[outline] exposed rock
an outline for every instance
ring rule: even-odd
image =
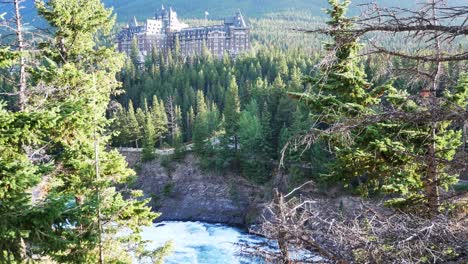
[[[162,216],[157,221],[173,220],[180,221],[199,221],[237,225],[246,225],[257,219],[257,214],[261,212],[258,208],[262,200],[262,188],[252,184],[240,177],[230,174],[220,174],[203,171],[199,168],[193,155],[187,155],[183,161],[160,162],[157,158],[155,161],[137,165],[138,169],[138,179],[135,187],[144,191],[145,195],[153,198],[152,204],[154,211],[161,212]],[[129,156],[129,163],[135,164],[135,152]],[[168,165],[170,168],[162,166]]]

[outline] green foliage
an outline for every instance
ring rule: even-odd
[[[143,147],[142,154],[142,161],[149,161],[154,159],[155,157],[155,131],[154,124],[151,113],[147,112],[146,115],[144,127]]]
[[[28,190],[34,187],[41,181],[42,173],[47,170],[46,165],[34,164],[28,157],[28,153],[21,147],[25,145],[40,146],[44,141],[44,135],[53,130],[57,120],[57,109],[50,111],[41,111],[33,113],[14,113],[5,109],[3,103],[0,102],[0,213],[0,256],[0,262],[12,262],[21,260],[24,256],[22,254],[22,241],[29,239],[36,242],[38,238],[35,229],[46,228],[47,220],[56,216],[57,212],[51,211],[43,218],[38,218],[40,208],[31,205],[32,194]],[[48,209],[50,204],[45,204],[43,208]]]
[[[111,95],[117,95],[120,84],[115,77],[123,64],[123,59],[113,48],[100,46],[95,41],[98,34],[107,35],[113,25],[112,12],[104,7],[99,0],[81,1],[54,0],[45,2],[36,0],[38,12],[52,27],[53,36],[39,45],[32,68],[29,83],[40,83],[46,87],[51,87],[51,92],[46,94],[39,92],[30,94],[29,103],[23,112],[16,112],[0,107],[0,212],[1,216],[0,239],[0,262],[24,262],[28,255],[36,254],[60,263],[96,263],[99,255],[99,241],[102,236],[106,262],[129,261],[132,257],[129,250],[136,250],[136,254],[144,252],[144,244],[140,236],[142,226],[151,224],[158,215],[152,212],[140,191],[123,192],[115,188],[115,184],[127,184],[135,173],[128,169],[124,158],[116,151],[107,151],[109,138],[107,129],[111,122],[105,118]],[[2,55],[0,65],[12,64]],[[128,235],[116,235],[123,229],[129,230]],[[118,116],[128,117],[121,108]],[[98,219],[105,223],[100,231]]]
[[[238,87],[234,76],[230,81],[230,83],[227,92],[225,101],[224,116],[224,127],[226,135],[229,138],[236,137],[239,127],[240,108],[240,104],[238,92]]]
[[[138,41],[136,37],[134,37],[131,44],[131,50],[129,56],[131,61],[135,67],[139,67],[138,66],[140,63],[141,58],[140,57],[139,45]]]
[[[17,58],[17,54],[15,52],[11,51],[10,51],[8,47],[3,47],[1,48],[0,49],[0,68],[4,68],[9,66],[13,64],[14,60]]]
[[[258,114],[258,104],[253,100],[248,106],[246,110],[242,111],[239,122],[239,129],[240,147],[241,145],[240,154],[241,167],[243,175],[256,182],[262,183],[266,182],[269,178],[270,173],[267,169],[269,160],[258,151],[262,146],[263,141],[262,126]]]
[[[147,62],[141,69],[133,72],[131,64],[126,63],[120,75],[126,93],[117,97],[121,105],[129,105],[130,100],[138,108],[144,109],[145,99],[153,98],[153,110],[161,107],[154,105],[159,101],[165,102],[166,118],[161,118],[161,126],[167,128],[159,139],[160,146],[166,142],[176,147],[177,151],[182,150],[181,145],[193,143],[195,152],[200,159],[203,167],[217,170],[230,169],[242,172],[246,177],[259,182],[268,181],[279,152],[278,138],[282,127],[292,125],[292,114],[295,108],[293,101],[287,95],[287,90],[300,91],[304,89],[301,77],[312,70],[315,61],[300,51],[284,51],[271,47],[258,47],[258,51],[245,54],[234,59],[226,56],[219,60],[203,56],[188,58],[184,61],[169,62],[167,58],[156,53],[146,58]],[[240,123],[241,110],[247,110],[256,116],[261,125],[261,136],[259,141],[255,139],[257,148],[252,148],[248,155],[258,157],[257,161],[240,159],[243,144],[239,135],[241,128]],[[116,146],[135,146],[136,137],[130,137],[120,143],[126,129],[125,122],[121,122],[121,132],[112,143]],[[178,143],[173,140],[174,122],[181,136]],[[249,103],[256,100],[258,109],[253,110]],[[247,169],[247,162],[251,163],[252,169]],[[174,115],[176,121],[171,120]]]
[[[169,184],[164,185],[162,193],[165,197],[169,197],[173,194],[174,190],[174,185],[171,183],[167,183]]]
[[[167,114],[166,114],[163,101],[154,96],[153,99],[153,105],[151,109],[151,111],[153,118],[155,131],[155,135],[157,139],[163,137],[168,130],[167,125],[168,121],[167,118]]]
[[[192,17],[203,18],[206,10],[210,11],[210,16],[220,18],[234,14],[238,9],[244,12],[250,17],[260,17],[267,16],[273,12],[287,11],[292,12],[299,13],[305,10],[315,16],[322,16],[321,10],[326,7],[326,0],[309,1],[305,0],[285,0],[281,1],[269,0],[265,0],[261,3],[251,0],[241,0],[243,1],[228,0],[224,1],[222,7],[214,0],[197,0],[193,1],[181,0],[166,0],[155,3],[147,0],[136,0],[133,4],[112,0],[106,0],[105,3],[114,7],[119,16],[122,21],[127,21],[136,14],[141,18],[146,18],[155,15],[148,10],[156,10],[162,4],[167,6],[171,6],[177,10],[182,17]],[[381,0],[380,3],[386,6],[393,6],[410,7],[415,3],[401,0]],[[364,0],[357,0],[356,4],[369,3]]]
[[[205,98],[202,91],[197,91],[197,110],[193,130],[193,138],[194,148],[195,152],[202,156],[207,148],[206,144],[209,139],[209,130],[207,116],[208,112],[207,111],[207,107],[205,102]]]
[[[240,117],[240,103],[238,90],[238,86],[234,77],[232,77],[229,83],[225,99],[224,112],[223,110],[224,118],[223,127],[225,133],[222,140],[223,144],[224,152],[224,156],[228,164],[233,164],[237,163],[237,153],[239,146],[239,136],[238,134],[240,125],[239,121]]]
[[[320,75],[312,80],[313,86],[310,92],[293,94],[309,105],[312,113],[312,120],[317,123],[313,129],[317,138],[327,141],[333,148],[335,159],[330,169],[331,175],[330,179],[344,181],[346,186],[354,185],[363,196],[382,191],[391,194],[396,194],[395,199],[391,199],[387,203],[397,206],[426,203],[431,195],[426,188],[431,185],[428,174],[430,164],[417,158],[427,155],[431,145],[435,145],[436,158],[449,161],[453,159],[457,149],[461,143],[461,131],[453,129],[450,121],[431,123],[429,119],[426,123],[414,123],[402,120],[384,120],[370,123],[365,126],[352,126],[353,122],[358,122],[372,116],[378,116],[385,108],[382,102],[386,103],[385,107],[393,110],[415,115],[428,109],[427,104],[414,101],[407,92],[396,89],[390,84],[374,87],[366,80],[366,76],[358,55],[360,48],[359,41],[345,31],[352,27],[352,21],[344,16],[350,1],[330,0],[331,9],[327,12],[331,17],[328,25],[337,31],[330,32],[335,42],[325,45],[336,56],[329,66],[323,69]],[[447,106],[455,104],[462,107],[466,107],[466,85],[462,80],[460,85],[454,89],[454,93],[446,92]],[[448,165],[440,163],[437,165],[438,181],[436,188],[446,188],[456,182],[456,175],[448,173]],[[322,133],[321,131],[333,128],[336,124],[352,127],[348,130]],[[434,128],[435,137],[430,136]]]
[[[140,140],[141,136],[141,131],[135,112],[132,101],[129,102],[129,103],[127,115],[125,116],[120,116],[123,118],[125,117],[125,119],[119,123],[124,127],[128,127],[130,138],[134,139],[135,143],[135,144],[138,148],[138,141]],[[122,130],[124,129],[119,129]]]

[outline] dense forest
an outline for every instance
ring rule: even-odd
[[[154,51],[151,56],[147,57],[144,65],[139,64],[137,46],[134,44],[134,58],[128,59],[119,77],[122,82],[125,93],[117,97],[118,104],[113,104],[112,114],[115,119],[113,130],[122,132],[112,140],[115,147],[157,147],[161,148],[176,147],[181,148],[184,144],[194,142],[196,151],[203,157],[204,167],[239,170],[250,179],[263,183],[269,180],[281,156],[281,152],[288,140],[307,131],[312,123],[309,108],[293,99],[290,93],[299,93],[309,90],[312,85],[305,80],[317,73],[314,67],[319,61],[321,48],[308,52],[299,48],[304,39],[289,38],[287,42],[291,47],[283,47],[288,35],[278,39],[278,28],[271,27],[269,31],[274,33],[259,38],[257,43],[251,52],[233,59],[226,54],[222,60],[212,58],[207,50],[203,56],[188,58],[182,58],[176,51],[166,57]],[[312,164],[321,164],[313,170],[316,176],[324,172],[328,153],[316,149],[297,155],[288,155],[289,162],[296,165],[300,162],[304,168]],[[358,63],[366,72],[364,78],[375,87],[384,85],[389,76],[379,73],[384,58],[377,56]],[[394,80],[394,86],[399,89],[405,89],[414,94],[422,86],[424,82],[410,82],[402,77]],[[455,84],[459,78],[461,63],[451,63],[446,82]],[[296,169],[293,178],[301,182],[311,176],[309,172]],[[393,58],[395,64],[408,68],[411,62],[403,59]],[[234,150],[236,154],[231,157],[233,143],[237,143]],[[308,37],[311,42],[319,42],[318,40]],[[274,41],[276,46],[265,44]],[[235,123],[232,132],[230,127],[231,123]],[[310,175],[303,179],[301,175]],[[149,119],[152,125],[148,128]]]
[[[107,35],[113,27],[111,11],[105,8],[99,0],[85,1],[36,1],[36,8],[41,17],[49,23],[51,34],[33,39],[30,32],[22,27],[20,16],[12,24],[5,22],[5,27],[15,33],[16,42],[2,42],[0,49],[0,65],[2,69],[1,90],[2,99],[0,103],[0,263],[50,262],[61,263],[105,263],[130,263],[134,257],[149,257],[158,262],[169,246],[153,251],[147,250],[141,238],[141,227],[151,223],[159,215],[152,212],[141,191],[125,188],[134,177],[134,172],[128,168],[124,158],[116,151],[108,151],[108,120],[105,115],[111,96],[119,92],[119,83],[115,76],[121,69],[125,58],[112,47],[96,46],[95,37],[98,32]],[[1,3],[12,6],[20,13],[20,2],[14,1]],[[126,234],[116,234],[126,229]]]
[[[225,56],[222,60],[214,59],[208,53],[204,56],[184,60],[176,53],[165,58],[157,54],[147,59],[146,65],[140,66],[128,60],[120,76],[126,93],[117,98],[124,107],[117,105],[115,113],[116,117],[115,130],[123,132],[112,141],[115,146],[143,146],[148,139],[145,133],[148,120],[152,120],[155,132],[149,131],[155,136],[151,140],[163,148],[165,144],[172,145],[194,141],[196,151],[202,155],[206,167],[227,168],[241,160],[252,164],[240,164],[247,174],[257,180],[262,181],[268,180],[274,166],[273,160],[278,160],[282,146],[294,129],[299,130],[305,126],[307,121],[307,110],[303,107],[296,105],[287,94],[288,91],[300,92],[306,90],[302,80],[303,76],[312,71],[313,66],[317,61],[300,51],[286,52],[276,48],[263,47],[235,59]]]
[[[135,16],[139,19],[145,19],[154,16],[154,12],[163,5],[167,7],[172,6],[180,15],[182,19],[187,18],[194,18],[203,19],[206,11],[210,12],[209,19],[221,19],[227,16],[233,15],[236,11],[241,10],[247,17],[256,18],[261,18],[271,13],[284,12],[305,12],[309,15],[319,17],[325,17],[323,10],[327,5],[327,1],[323,0],[310,1],[306,0],[284,0],[280,1],[272,0],[246,0],[240,1],[228,0],[221,3],[211,0],[199,0],[189,1],[181,0],[171,1],[165,0],[159,1],[137,0],[131,2],[127,1],[113,0],[104,0],[103,2],[107,8],[113,8],[117,16],[118,22],[126,22]],[[40,18],[35,16],[37,13],[34,7],[34,1],[24,1],[22,5],[26,8],[22,11],[25,18],[29,21],[37,22]],[[398,6],[407,8],[416,7],[415,3],[411,1],[395,0],[383,0],[378,3],[383,6]],[[357,14],[360,8],[359,4],[368,3],[371,1],[359,0],[353,2],[352,7],[353,14]],[[464,0],[449,0],[450,5],[461,5]],[[13,10],[11,6],[6,6],[5,10]]]
[[[48,25],[49,31],[31,31],[19,18],[21,0],[2,3],[17,14],[0,14],[2,30],[13,33],[0,41],[0,263],[19,263],[34,261],[65,263],[130,263],[137,259],[160,263],[171,248],[170,242],[154,250],[147,250],[147,242],[141,238],[142,227],[150,225],[160,214],[151,211],[149,195],[132,188],[137,174],[129,168],[118,148],[141,149],[141,163],[157,160],[156,149],[174,149],[170,162],[183,162],[186,154],[193,151],[198,166],[205,170],[237,175],[253,185],[271,192],[265,196],[273,198],[263,210],[269,212],[254,232],[277,241],[278,252],[257,252],[260,257],[271,263],[291,263],[292,247],[317,252],[334,263],[464,263],[467,259],[466,186],[457,184],[466,169],[468,85],[466,42],[467,28],[463,21],[468,13],[467,6],[447,5],[435,0],[408,11],[403,9],[370,9],[362,17],[350,19],[346,16],[351,1],[329,0],[328,18],[325,22],[304,11],[290,11],[288,6],[302,7],[305,1],[243,2],[245,8],[262,17],[251,19],[253,45],[251,51],[235,57],[226,54],[221,58],[213,57],[206,47],[200,56],[182,57],[179,45],[166,55],[153,49],[142,64],[136,40],[128,57],[117,52],[111,42],[115,28],[113,11],[99,0],[67,0],[37,1],[33,8]],[[222,8],[227,10],[237,3],[227,1]],[[131,7],[143,9],[139,0]],[[347,197],[338,202],[332,196]],[[117,12],[126,6],[114,5]],[[194,25],[207,22],[193,19]]]

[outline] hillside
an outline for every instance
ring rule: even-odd
[[[267,0],[226,0],[222,1],[212,0],[164,0],[160,1],[140,0],[129,1],[115,0],[103,0],[109,6],[113,6],[119,17],[119,21],[130,19],[134,14],[139,18],[143,18],[152,16],[153,12],[163,4],[166,6],[171,6],[178,11],[180,17],[185,18],[203,18],[205,10],[209,12],[211,18],[215,19],[232,14],[240,9],[247,17],[253,17],[257,18],[269,13],[274,12],[290,11],[295,10],[307,11],[316,16],[323,16],[322,9],[327,7],[328,5],[326,0]],[[414,1],[392,0],[382,0],[377,1],[383,5],[409,6],[414,5]],[[370,0],[355,0],[354,5],[372,1]]]
[[[313,16],[324,16],[322,10],[328,6],[327,0],[226,0],[222,1],[212,0],[160,0],[156,1],[150,0],[135,0],[131,1],[119,0],[102,0],[109,7],[113,7],[118,17],[118,21],[123,22],[134,16],[141,19],[153,16],[154,11],[161,7],[162,4],[166,6],[172,6],[178,13],[181,18],[204,18],[204,11],[210,12],[210,19],[218,19],[232,14],[240,9],[248,18],[260,18],[267,14],[288,11],[295,11],[299,10]],[[382,6],[391,6],[410,7],[415,5],[415,1],[393,0],[374,0]],[[25,0],[23,13],[27,21],[34,20],[35,16],[33,0]],[[354,0],[352,4],[354,11],[358,10],[358,5],[365,3],[374,2],[371,0]],[[449,0],[449,4],[462,4],[464,0]],[[4,4],[1,9],[8,10]]]

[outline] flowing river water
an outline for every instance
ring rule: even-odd
[[[168,241],[172,241],[173,247],[173,251],[171,255],[165,258],[165,264],[237,264],[266,263],[260,259],[254,258],[247,253],[249,249],[239,245],[260,246],[264,249],[274,251],[278,250],[275,241],[268,241],[264,238],[259,236],[249,234],[242,230],[237,228],[221,224],[212,224],[201,222],[184,222],[168,221],[155,224],[151,227],[145,227],[143,230],[143,239],[151,241],[150,248],[156,248],[162,246]],[[318,261],[323,260],[322,258],[308,252],[301,252],[295,259],[309,258]]]
[[[156,248],[163,245],[167,241],[172,241],[173,247],[173,251],[171,255],[165,258],[165,264],[238,264],[263,263],[261,260],[250,257],[243,253],[242,247],[238,244],[246,244],[253,245],[268,242],[264,238],[249,234],[240,229],[220,224],[211,224],[200,222],[175,222],[169,221],[155,224],[151,227],[145,227],[143,230],[143,239],[151,241],[150,246]]]

